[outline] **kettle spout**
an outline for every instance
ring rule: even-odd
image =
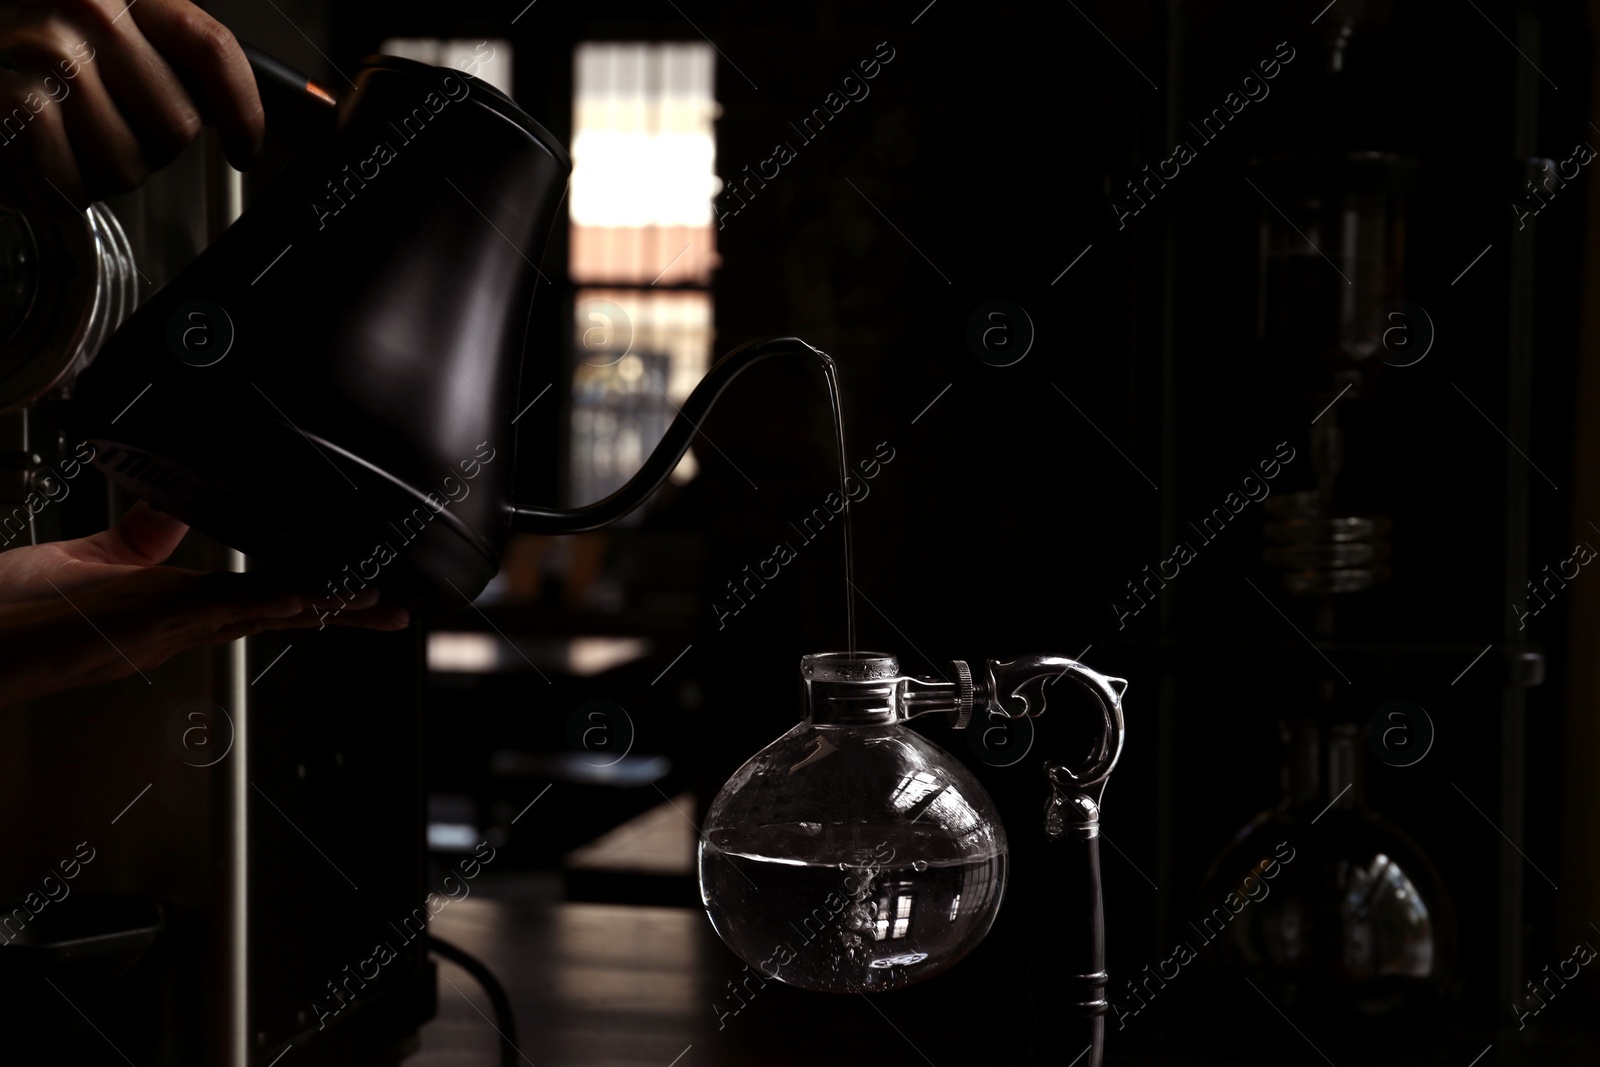
[[[624,517],[645,502],[669,476],[688,449],[708,413],[728,385],[748,368],[776,356],[802,356],[817,361],[832,381],[836,368],[830,356],[796,337],[784,337],[746,343],[730,352],[713,366],[681,406],[679,413],[638,472],[619,489],[597,502],[569,509],[514,504],[510,509],[511,527],[518,532],[548,535],[580,533],[602,528]]]

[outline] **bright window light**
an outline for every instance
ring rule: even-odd
[[[379,46],[382,53],[463,71],[487,82],[508,95],[512,95],[512,47],[510,41],[499,38],[476,39],[388,38]]]
[[[710,202],[720,189],[715,172],[713,51],[705,44],[586,43],[577,48],[571,217],[578,226],[709,226],[712,220]]]
[[[703,42],[584,42],[574,52],[573,171],[568,199],[571,224],[569,274],[580,286],[573,307],[574,350],[568,503],[584,505],[613,491],[636,472],[709,365],[714,335],[709,285],[717,260],[711,202],[721,187],[715,172],[715,51]],[[697,466],[690,452],[672,476],[680,484],[693,478]]]

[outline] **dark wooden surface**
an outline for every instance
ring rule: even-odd
[[[720,943],[701,909],[499,899],[477,896],[449,905],[433,920],[433,932],[485,961],[504,983],[516,1010],[522,1062],[538,1067],[822,1067],[956,1067],[1023,1064],[1026,1026],[1022,977],[967,964],[912,990],[866,997],[809,993],[771,982],[760,988],[751,979],[745,1007],[720,1019],[712,1004],[737,1007],[725,983],[744,977],[743,964]],[[1329,1061],[1269,1005],[1242,999],[1231,1013],[1178,1025],[1151,1024],[1108,1034],[1107,1062],[1131,1067],[1228,1067],[1245,1062],[1264,1067],[1316,1067]],[[1481,1053],[1474,1067],[1577,1067],[1597,1062],[1595,1041],[1558,1029],[1554,1020],[1539,1034],[1412,1033],[1404,1040],[1362,1042],[1360,1052],[1333,1051],[1332,1035],[1317,1032],[1333,1063],[1463,1067]],[[423,1048],[405,1067],[495,1067],[498,1043],[488,999],[465,971],[440,959],[439,1015],[421,1031]],[[1046,1063],[1068,1067],[1082,1047],[1059,1012],[1050,1014],[1053,1035]]]
[[[711,1062],[699,1056],[716,1024],[713,1013],[694,996],[705,947],[694,926],[705,918],[685,909],[583,904],[542,905],[468,898],[443,910],[435,920],[432,932],[482,959],[505,984],[517,1014],[519,1051],[537,1067],[586,1064],[595,1067],[669,1067]],[[496,1064],[498,1041],[487,996],[458,966],[440,961],[439,1016],[422,1031],[423,1051],[407,1062],[414,1067],[461,1067]]]
[[[737,1007],[725,984],[743,974],[743,965],[719,942],[702,912],[695,909],[578,903],[542,904],[470,898],[446,907],[434,920],[432,931],[483,960],[502,980],[515,1006],[523,1062],[540,1067],[706,1067],[714,1065],[872,1064],[881,1067],[982,1063],[954,1045],[964,1023],[958,1017],[934,1023],[912,1017],[893,995],[872,998],[807,993],[769,982],[746,996],[747,1007],[720,1020],[712,1002]],[[498,1045],[487,997],[461,968],[440,960],[439,1016],[422,1030],[423,1051],[407,1061],[407,1067],[493,1067]]]

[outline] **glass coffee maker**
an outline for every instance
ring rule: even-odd
[[[730,948],[763,976],[816,992],[867,993],[899,988],[939,974],[966,956],[989,933],[1004,896],[1010,847],[995,804],[974,776],[950,755],[903,724],[918,716],[943,713],[955,729],[982,728],[990,718],[1038,717],[1046,708],[1047,685],[1070,678],[1095,710],[1095,739],[1080,761],[1045,763],[1048,797],[1043,824],[1051,900],[1037,918],[1035,945],[1050,961],[1034,978],[1035,1010],[1052,1012],[1052,1038],[1075,1026],[1086,1038],[1091,1063],[1099,1063],[1107,1005],[1103,920],[1098,858],[1099,800],[1123,746],[1122,679],[1107,677],[1070,658],[1040,655],[985,663],[977,672],[955,660],[941,679],[904,675],[893,654],[833,652],[803,656],[801,663],[801,721],[748,760],[725,784],[709,807],[699,848],[700,892],[712,924]]]

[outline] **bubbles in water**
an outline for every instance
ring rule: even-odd
[[[941,840],[901,825],[849,827],[852,837],[881,843],[875,850],[852,842],[843,849],[847,855],[883,856],[887,861],[837,864],[838,847],[828,854],[826,837],[840,831],[829,825],[820,839],[802,823],[743,830],[714,830],[700,850],[703,896],[710,919],[729,946],[761,973],[802,988],[839,992],[895,989],[938,973],[965,955],[986,934],[998,909],[1005,878],[1006,852],[972,853],[953,840]],[[930,858],[910,860],[913,849]]]

